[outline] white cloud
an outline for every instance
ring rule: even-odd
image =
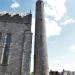
[[[17,2],[16,1],[12,2],[13,3],[9,6],[14,9],[20,7],[20,4]]]
[[[55,71],[57,70],[58,71],[62,71],[63,69],[73,71],[75,71],[75,65],[74,67],[75,61],[75,60],[71,61],[72,60],[67,60],[69,59],[64,56],[59,56],[61,57],[56,57],[55,59],[50,61],[50,65],[49,66],[50,68],[48,69],[51,69]],[[65,62],[65,60],[66,60],[66,61]]]
[[[1,16],[2,15],[7,13],[7,11],[0,11]]]
[[[51,69],[55,71],[62,71],[63,69],[73,71],[75,71],[75,62],[71,63],[65,64],[67,63],[61,64],[62,63],[56,64],[50,64],[50,67],[49,65],[50,69]]]
[[[56,56],[55,59],[62,60],[66,59],[65,58],[64,56]]]
[[[75,45],[74,45],[70,47],[69,50],[71,52],[75,53]]]
[[[57,21],[60,21],[64,16],[67,12],[66,5],[65,7],[66,0],[44,0],[45,4],[45,11],[46,25],[46,31],[47,37],[58,35],[60,35],[60,34],[62,30],[61,26],[59,25]],[[52,20],[48,17],[53,17],[53,20]]]
[[[66,0],[44,0],[45,2],[45,12],[46,16],[50,16],[54,17],[54,20],[61,20],[67,12],[66,5],[65,7]]]
[[[48,18],[44,19],[46,20],[46,31],[47,37],[58,35],[60,35],[60,34],[62,30],[62,29],[58,24],[56,21],[50,20]]]
[[[66,20],[62,23],[60,24],[65,25],[66,25],[70,24],[75,23],[75,20],[71,18],[70,18]]]
[[[55,36],[56,35],[60,35],[60,33],[62,30],[62,29],[58,24],[56,21],[50,20],[47,18],[45,19],[46,23],[46,33],[47,37]],[[33,17],[32,22],[32,32],[34,33],[35,32],[35,19]],[[33,37],[34,35],[33,33]]]
[[[70,63],[62,64],[63,68],[66,70],[75,71],[75,61],[73,61]]]

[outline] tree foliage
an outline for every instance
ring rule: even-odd
[[[34,71],[33,73],[32,71],[30,75],[34,75]]]

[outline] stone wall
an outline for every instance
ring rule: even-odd
[[[2,72],[2,75],[6,75],[4,74],[9,75],[29,75],[30,63],[31,51],[31,47],[32,41],[31,43],[32,37],[31,28],[31,24],[32,14],[27,14],[27,15],[22,17],[20,16],[18,15],[20,14],[16,14],[12,16],[7,13],[3,15],[0,15],[0,32],[1,32],[3,36],[2,39],[2,43],[1,41],[2,45],[2,50],[1,48],[2,52],[1,50],[2,53],[4,48],[3,46],[4,46],[5,35],[6,37],[7,33],[11,33],[12,37],[9,53],[8,60],[8,64],[4,65],[3,66],[1,62],[0,69],[0,75],[1,75]],[[29,69],[23,69],[27,67]],[[6,70],[2,70],[2,68],[4,69]],[[2,61],[2,56],[1,59]],[[27,60],[28,58],[28,62]],[[27,46],[24,46],[25,45]]]

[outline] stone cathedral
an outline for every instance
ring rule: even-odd
[[[16,14],[12,16],[11,14],[7,13],[2,15],[0,15],[0,75],[29,75],[30,67],[31,51],[32,40],[31,25],[32,14],[29,13],[22,17],[18,14]]]
[[[4,14],[0,14],[0,75],[30,75],[30,66],[31,58],[32,38],[31,25],[32,19],[32,14],[30,13],[27,14],[22,16],[21,14],[14,14],[6,13]],[[44,2],[41,0],[37,0],[36,4],[36,8],[35,23],[35,37],[34,54],[34,75],[49,75],[48,67],[47,56],[46,38],[45,30],[45,26],[44,11]]]

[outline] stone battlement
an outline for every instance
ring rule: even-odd
[[[0,13],[0,22],[4,22],[15,23],[29,23],[30,22],[31,23],[32,14],[30,13],[26,14],[20,13],[21,14],[17,13],[18,14],[12,13]]]

